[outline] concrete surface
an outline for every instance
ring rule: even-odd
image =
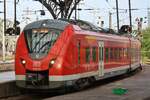
[[[9,71],[7,72],[0,72],[0,83],[2,83],[10,81],[14,81],[15,79],[15,72],[13,71]]]
[[[20,94],[20,92],[16,86],[15,83],[15,81],[8,81],[6,82],[0,83],[0,99],[6,97],[8,97],[18,95]]]
[[[78,92],[64,95],[52,97],[50,97],[43,100],[150,100],[150,66],[145,66],[142,71],[130,77],[125,78],[125,79],[114,82],[104,85],[97,86],[93,88],[88,89],[83,91]],[[112,91],[114,88],[118,88],[119,87],[128,89],[128,92],[124,95],[116,95],[112,93]]]
[[[15,84],[15,72],[14,71],[10,71],[8,72],[0,72],[0,98],[5,97],[13,96],[19,94],[19,90],[17,88]]]
[[[55,95],[49,94],[45,96],[44,96],[40,94],[33,96],[29,94],[25,95],[21,95],[13,97],[11,97],[3,99],[4,100],[150,100],[150,66],[146,65],[141,72],[136,73],[136,74],[129,77],[124,78],[120,80],[112,81],[106,84],[99,84],[90,88],[86,89],[85,90],[71,93],[67,93],[63,95]],[[8,88],[8,92],[4,92],[5,94],[9,93],[11,94],[14,90],[14,93],[18,93],[15,87],[14,83],[11,83],[10,88],[8,84],[8,86],[0,86],[0,93],[1,95],[2,91],[7,91]],[[118,88],[118,87],[122,88],[126,88],[128,91],[126,94],[122,95],[117,95],[112,93],[112,91],[114,88]]]

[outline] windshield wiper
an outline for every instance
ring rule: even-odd
[[[40,42],[48,33],[46,33],[43,35],[42,36],[39,40],[35,45],[33,49],[31,50],[34,51],[35,50],[37,46]]]
[[[38,51],[39,54],[40,51],[41,50],[47,45],[52,43],[52,41],[49,41],[47,42],[43,45],[42,46]]]

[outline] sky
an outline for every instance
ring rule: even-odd
[[[95,24],[95,25],[99,25],[98,22],[104,21],[104,27],[108,27],[109,25],[109,12],[113,13],[112,14],[112,20],[113,28],[116,28],[117,25],[116,20],[116,10],[114,9],[116,5],[115,0],[84,0],[79,4],[79,8],[87,9],[88,8],[92,8],[96,10],[90,11],[85,10],[79,11],[79,16],[78,14],[79,19],[85,20]],[[19,0],[18,4],[17,5],[17,20],[21,22],[20,26],[23,28],[26,24],[37,20],[44,19],[52,19],[52,18],[49,12],[47,10],[45,16],[41,16],[39,12],[33,12],[28,14],[25,12],[27,9],[33,11],[41,10],[42,9],[46,10],[46,9],[42,4],[37,1],[31,0]],[[150,7],[150,0],[131,0],[131,4],[132,8],[138,9],[140,10],[136,10],[132,11],[132,22],[135,27],[136,27],[137,23],[135,20],[137,18],[143,18],[143,22],[145,22],[148,20],[144,17],[147,17],[147,8]],[[7,2],[7,19],[12,20],[13,22],[14,16],[13,8],[14,10],[13,1],[15,0],[6,0]],[[127,10],[127,12],[124,10],[119,10],[120,26],[124,24],[129,24],[129,15]],[[119,9],[128,9],[128,0],[118,0],[119,4]],[[3,3],[0,3],[0,11],[3,11]],[[4,19],[3,18],[3,14],[1,13],[0,13],[0,18]],[[147,23],[143,23],[143,26],[146,27],[147,25]],[[72,19],[74,16],[75,15],[72,15]],[[0,0],[2,1],[4,0]]]

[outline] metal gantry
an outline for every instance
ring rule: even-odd
[[[69,19],[70,19],[71,16],[73,12],[76,8],[77,4],[82,0],[36,0],[34,1],[38,1],[44,5],[48,10],[51,14],[54,19],[62,18]]]

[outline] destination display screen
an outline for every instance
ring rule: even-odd
[[[49,30],[47,28],[44,28],[40,29],[32,29],[32,33],[48,33]]]

